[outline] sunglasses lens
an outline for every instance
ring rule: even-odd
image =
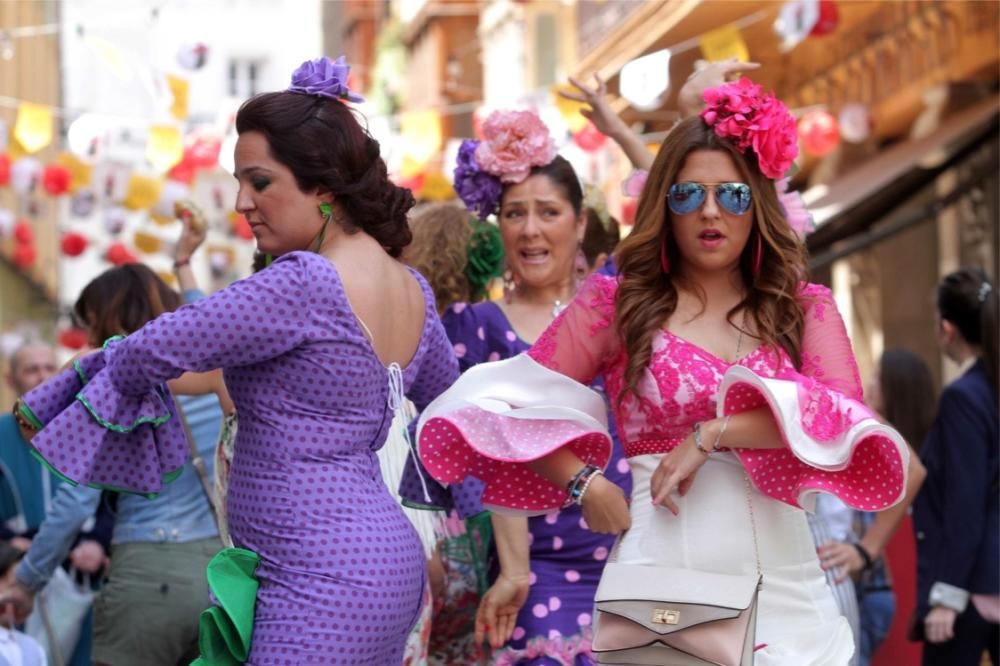
[[[671,210],[677,214],[687,214],[696,210],[704,203],[706,195],[705,189],[701,184],[686,182],[684,183],[677,183],[671,186],[668,197],[668,203]]]
[[[748,211],[752,202],[752,196],[750,186],[743,183],[725,183],[717,187],[716,194],[719,205],[732,214],[741,215]]]

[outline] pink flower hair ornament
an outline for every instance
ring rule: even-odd
[[[556,146],[545,125],[536,113],[529,111],[494,111],[482,125],[483,140],[475,152],[476,160],[484,171],[498,177],[505,183],[519,183],[527,178],[532,167],[546,165],[553,161],[557,154]]]
[[[768,178],[780,179],[787,173],[798,153],[796,122],[786,106],[771,93],[764,93],[762,87],[744,77],[737,81],[705,90],[703,95],[706,105],[700,116],[708,126],[712,127],[719,137],[733,141],[741,152],[752,150],[756,154],[761,172]]]

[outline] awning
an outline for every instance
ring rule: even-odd
[[[809,246],[813,251],[864,229],[882,217],[914,191],[931,180],[955,157],[977,142],[996,125],[1000,111],[1000,98],[995,95],[955,114],[944,122],[938,131],[922,139],[901,142],[883,151],[875,157],[828,184],[814,186],[802,194],[817,224],[817,230],[809,237]]]

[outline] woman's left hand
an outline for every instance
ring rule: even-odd
[[[678,515],[679,509],[671,494],[676,489],[682,497],[687,493],[693,483],[696,473],[709,457],[695,448],[694,435],[692,434],[673,450],[664,456],[651,477],[650,490],[654,505],[663,505],[669,508],[674,515]]]
[[[932,608],[924,620],[925,630],[925,635],[928,642],[933,643],[941,643],[946,642],[954,638],[954,624],[958,614],[955,610],[942,606],[937,606]]]
[[[831,542],[817,548],[821,567],[825,571],[839,568],[839,572],[835,579],[837,583],[841,583],[850,576],[863,570],[865,564],[857,549],[853,544],[841,542]]]

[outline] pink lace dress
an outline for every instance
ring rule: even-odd
[[[761,346],[731,364],[664,329],[654,337],[652,359],[641,382],[640,398],[617,399],[624,389],[625,355],[614,327],[615,278],[595,275],[527,354],[470,370],[424,411],[418,429],[419,453],[429,472],[444,484],[475,476],[487,482],[482,501],[493,509],[538,514],[565,502],[565,490],[535,474],[524,464],[565,445],[596,464],[607,464],[611,446],[599,408],[584,386],[603,374],[633,477],[632,527],[623,537],[614,556],[619,562],[692,568],[721,573],[750,574],[755,568],[755,540],[747,504],[752,501],[764,584],[759,597],[755,665],[847,664],[855,648],[849,626],[839,613],[819,565],[803,509],[811,507],[816,491],[832,492],[857,509],[878,511],[903,497],[908,452],[899,434],[878,422],[862,403],[859,376],[843,323],[827,288],[805,284],[800,295],[806,315],[802,368],[797,371],[784,350]],[[769,406],[784,435],[785,448],[723,452],[710,456],[687,495],[679,500],[679,516],[651,504],[649,480],[661,457],[683,441],[696,422],[761,406]]]

